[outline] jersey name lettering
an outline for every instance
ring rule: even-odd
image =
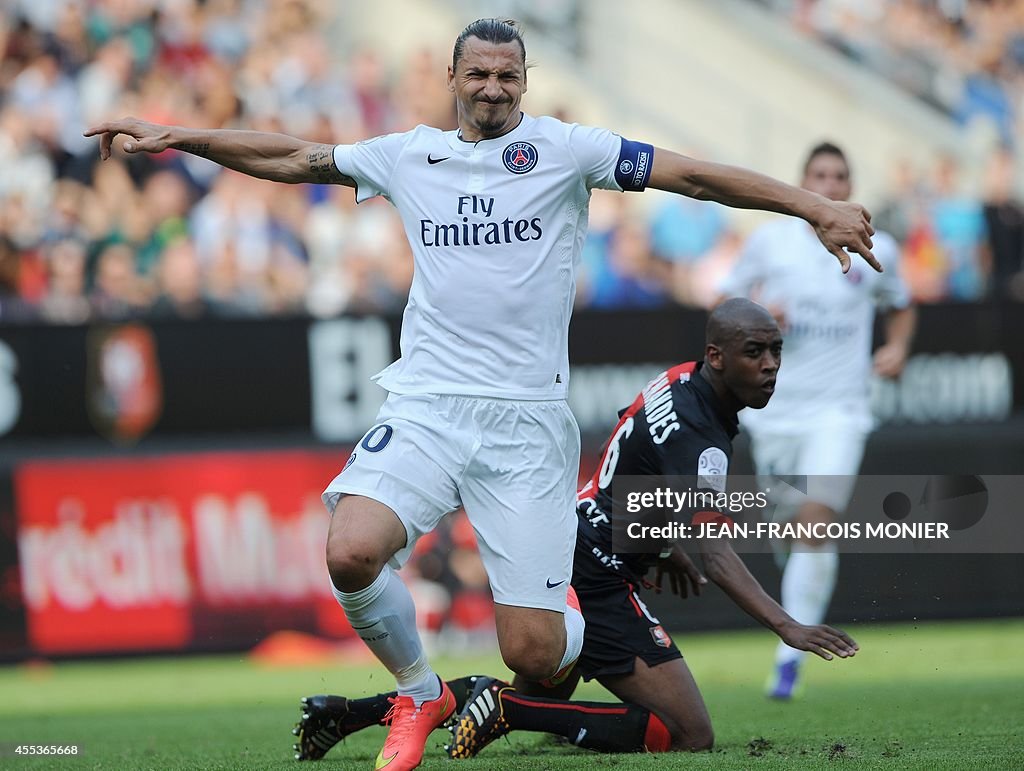
[[[672,432],[680,428],[677,415],[673,407],[673,398],[666,371],[653,381],[643,392],[644,403],[648,425],[653,441],[657,444],[662,444]]]

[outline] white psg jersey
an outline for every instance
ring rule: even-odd
[[[357,202],[381,194],[399,211],[414,255],[415,271],[402,326],[401,358],[375,377],[381,386],[395,393],[449,393],[526,400],[565,399],[568,385],[568,327],[575,294],[575,272],[586,233],[590,189],[644,189],[654,155],[651,146],[627,141],[607,130],[567,124],[552,118],[533,118],[524,114],[518,127],[504,135],[474,143],[462,141],[456,133],[420,126],[410,131],[334,148],[337,169],[357,182]]]
[[[824,248],[809,225],[803,221],[789,218],[761,226],[747,241],[735,267],[720,287],[725,295],[749,297],[772,309],[781,308],[785,314],[783,358],[774,395],[764,410],[743,410],[741,418],[748,429],[800,434],[814,427],[815,416],[824,408],[839,407],[866,430],[870,429],[869,386],[873,325],[876,308],[904,308],[910,303],[908,292],[899,274],[899,247],[892,237],[881,231],[873,236],[873,252],[886,270],[882,274],[859,262],[856,256],[847,275],[837,269],[836,258]]]

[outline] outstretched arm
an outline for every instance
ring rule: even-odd
[[[278,182],[338,184],[355,187],[355,182],[337,169],[333,159],[333,145],[308,142],[281,134],[239,130],[205,130],[155,124],[133,118],[126,118],[90,127],[84,136],[100,135],[100,156],[104,160],[110,157],[112,141],[120,133],[128,136],[123,149],[128,153],[146,152],[158,153],[168,149],[175,149],[209,159],[225,167],[259,178]]]
[[[762,174],[738,167],[697,160],[657,147],[648,186],[698,199],[713,201],[737,208],[766,210],[799,217],[811,224],[823,244],[839,261],[845,274],[849,269],[850,259],[844,248],[860,254],[875,270],[881,272],[882,267],[872,253],[870,214],[860,204],[830,200],[813,192],[792,186]]]
[[[732,600],[751,616],[776,633],[786,644],[798,649],[812,652],[827,660],[831,660],[834,654],[842,658],[853,656],[860,647],[844,632],[826,625],[802,625],[787,614],[785,610],[766,593],[732,548],[727,539],[721,538],[707,539],[701,538],[699,545],[707,575],[729,595]]]

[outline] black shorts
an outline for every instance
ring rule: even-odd
[[[599,563],[586,548],[585,544],[578,542],[574,563],[572,584],[576,591],[586,625],[582,651],[577,663],[577,669],[586,681],[606,675],[628,674],[633,673],[637,656],[650,667],[682,657],[681,653],[653,614],[648,610],[640,596],[639,587]]]

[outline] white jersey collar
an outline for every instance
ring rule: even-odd
[[[521,134],[525,132],[527,123],[534,120],[524,112],[521,112],[518,124],[510,130],[498,136],[482,139],[475,142],[467,141],[460,138],[460,130],[447,132],[449,146],[456,151],[468,152],[476,148],[484,149],[494,144],[506,144],[516,140]]]

